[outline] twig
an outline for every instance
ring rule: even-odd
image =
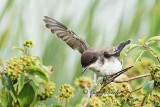
[[[126,71],[132,68],[134,66],[131,66],[127,68],[120,71],[114,75],[102,84],[100,88],[95,92],[96,93],[91,96],[93,97],[94,96],[98,96],[98,95],[105,86],[110,83],[114,81],[114,79]],[[86,103],[84,107],[89,107],[90,104],[88,103]]]
[[[153,53],[154,55],[155,53],[155,52],[144,44],[143,47],[148,51]],[[155,57],[158,61],[160,64],[160,60],[158,56],[155,56]]]
[[[122,70],[121,71],[117,73],[106,81],[102,84],[99,90],[97,90],[97,92],[93,95],[97,96],[100,91],[108,84],[114,81],[114,79],[120,75],[133,67],[134,66],[131,66],[127,68]]]
[[[115,83],[119,83],[128,82],[132,80],[138,79],[139,78],[146,77],[151,75],[149,72],[148,74],[144,74],[144,75],[137,76],[123,80],[114,80]]]
[[[143,88],[141,87],[138,88],[132,91],[129,92],[132,93],[141,89]]]
[[[119,81],[117,80],[112,81],[112,79],[109,80],[111,81],[108,81],[101,85],[101,87],[97,90],[95,94],[92,95],[92,97],[95,96],[97,96],[105,86],[111,82],[119,83],[128,82],[132,80],[138,79],[144,77],[150,76],[152,74],[149,73],[147,74],[143,74],[145,75],[136,76],[131,78],[127,78],[129,79]],[[141,89],[143,87],[140,87],[130,92],[131,93],[132,93]],[[85,107],[89,107],[89,103],[87,103],[86,102]]]

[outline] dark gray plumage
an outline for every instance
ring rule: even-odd
[[[47,16],[45,16],[44,22],[46,23],[46,27],[52,30],[50,31],[58,36],[57,37],[61,38],[64,42],[72,48],[72,49],[77,50],[82,54],[83,52],[89,49],[90,49],[90,48],[87,42],[78,36],[72,31],[70,30],[62,24],[55,20]]]

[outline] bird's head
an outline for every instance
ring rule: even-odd
[[[91,50],[88,50],[84,52],[81,57],[81,63],[83,71],[82,73],[84,73],[86,69],[90,67],[90,65],[96,62],[98,58],[97,53]]]

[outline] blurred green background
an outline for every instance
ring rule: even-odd
[[[43,16],[50,16],[55,19],[62,23],[74,31],[78,35],[86,39],[89,44],[96,49],[100,48],[102,49],[107,46],[118,45],[122,41],[129,39],[133,39],[133,42],[145,35],[148,37],[155,36],[160,34],[160,0],[96,0],[0,0],[0,57],[5,61],[10,58],[17,54],[17,52],[12,50],[12,46],[18,45],[18,46],[22,44],[24,40],[33,40],[36,45],[32,50],[32,53],[41,57],[45,65],[53,65],[54,71],[51,79],[55,82],[56,86],[56,91],[55,95],[57,94],[59,86],[63,84],[68,83],[74,85],[74,78],[81,76],[80,54],[67,46],[47,29],[43,21]],[[74,105],[78,103],[83,95],[83,91],[75,91],[76,97],[70,101],[71,105]],[[50,100],[44,101],[47,105],[51,105],[53,103],[57,103],[56,97],[52,97]],[[85,75],[93,76],[93,73],[87,72]]]

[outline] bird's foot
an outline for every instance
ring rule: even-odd
[[[94,86],[91,91],[91,97],[94,93],[95,95],[96,87],[98,86]]]
[[[92,94],[90,90],[89,89],[85,89],[84,92],[85,93],[87,98],[91,98]]]
[[[94,93],[95,95],[96,87],[95,85],[92,89],[93,90],[85,89],[84,92],[85,93],[87,98],[91,98]]]
[[[103,79],[101,83],[100,84],[102,85],[106,83],[106,82],[110,77],[111,76],[107,76],[103,77]]]

